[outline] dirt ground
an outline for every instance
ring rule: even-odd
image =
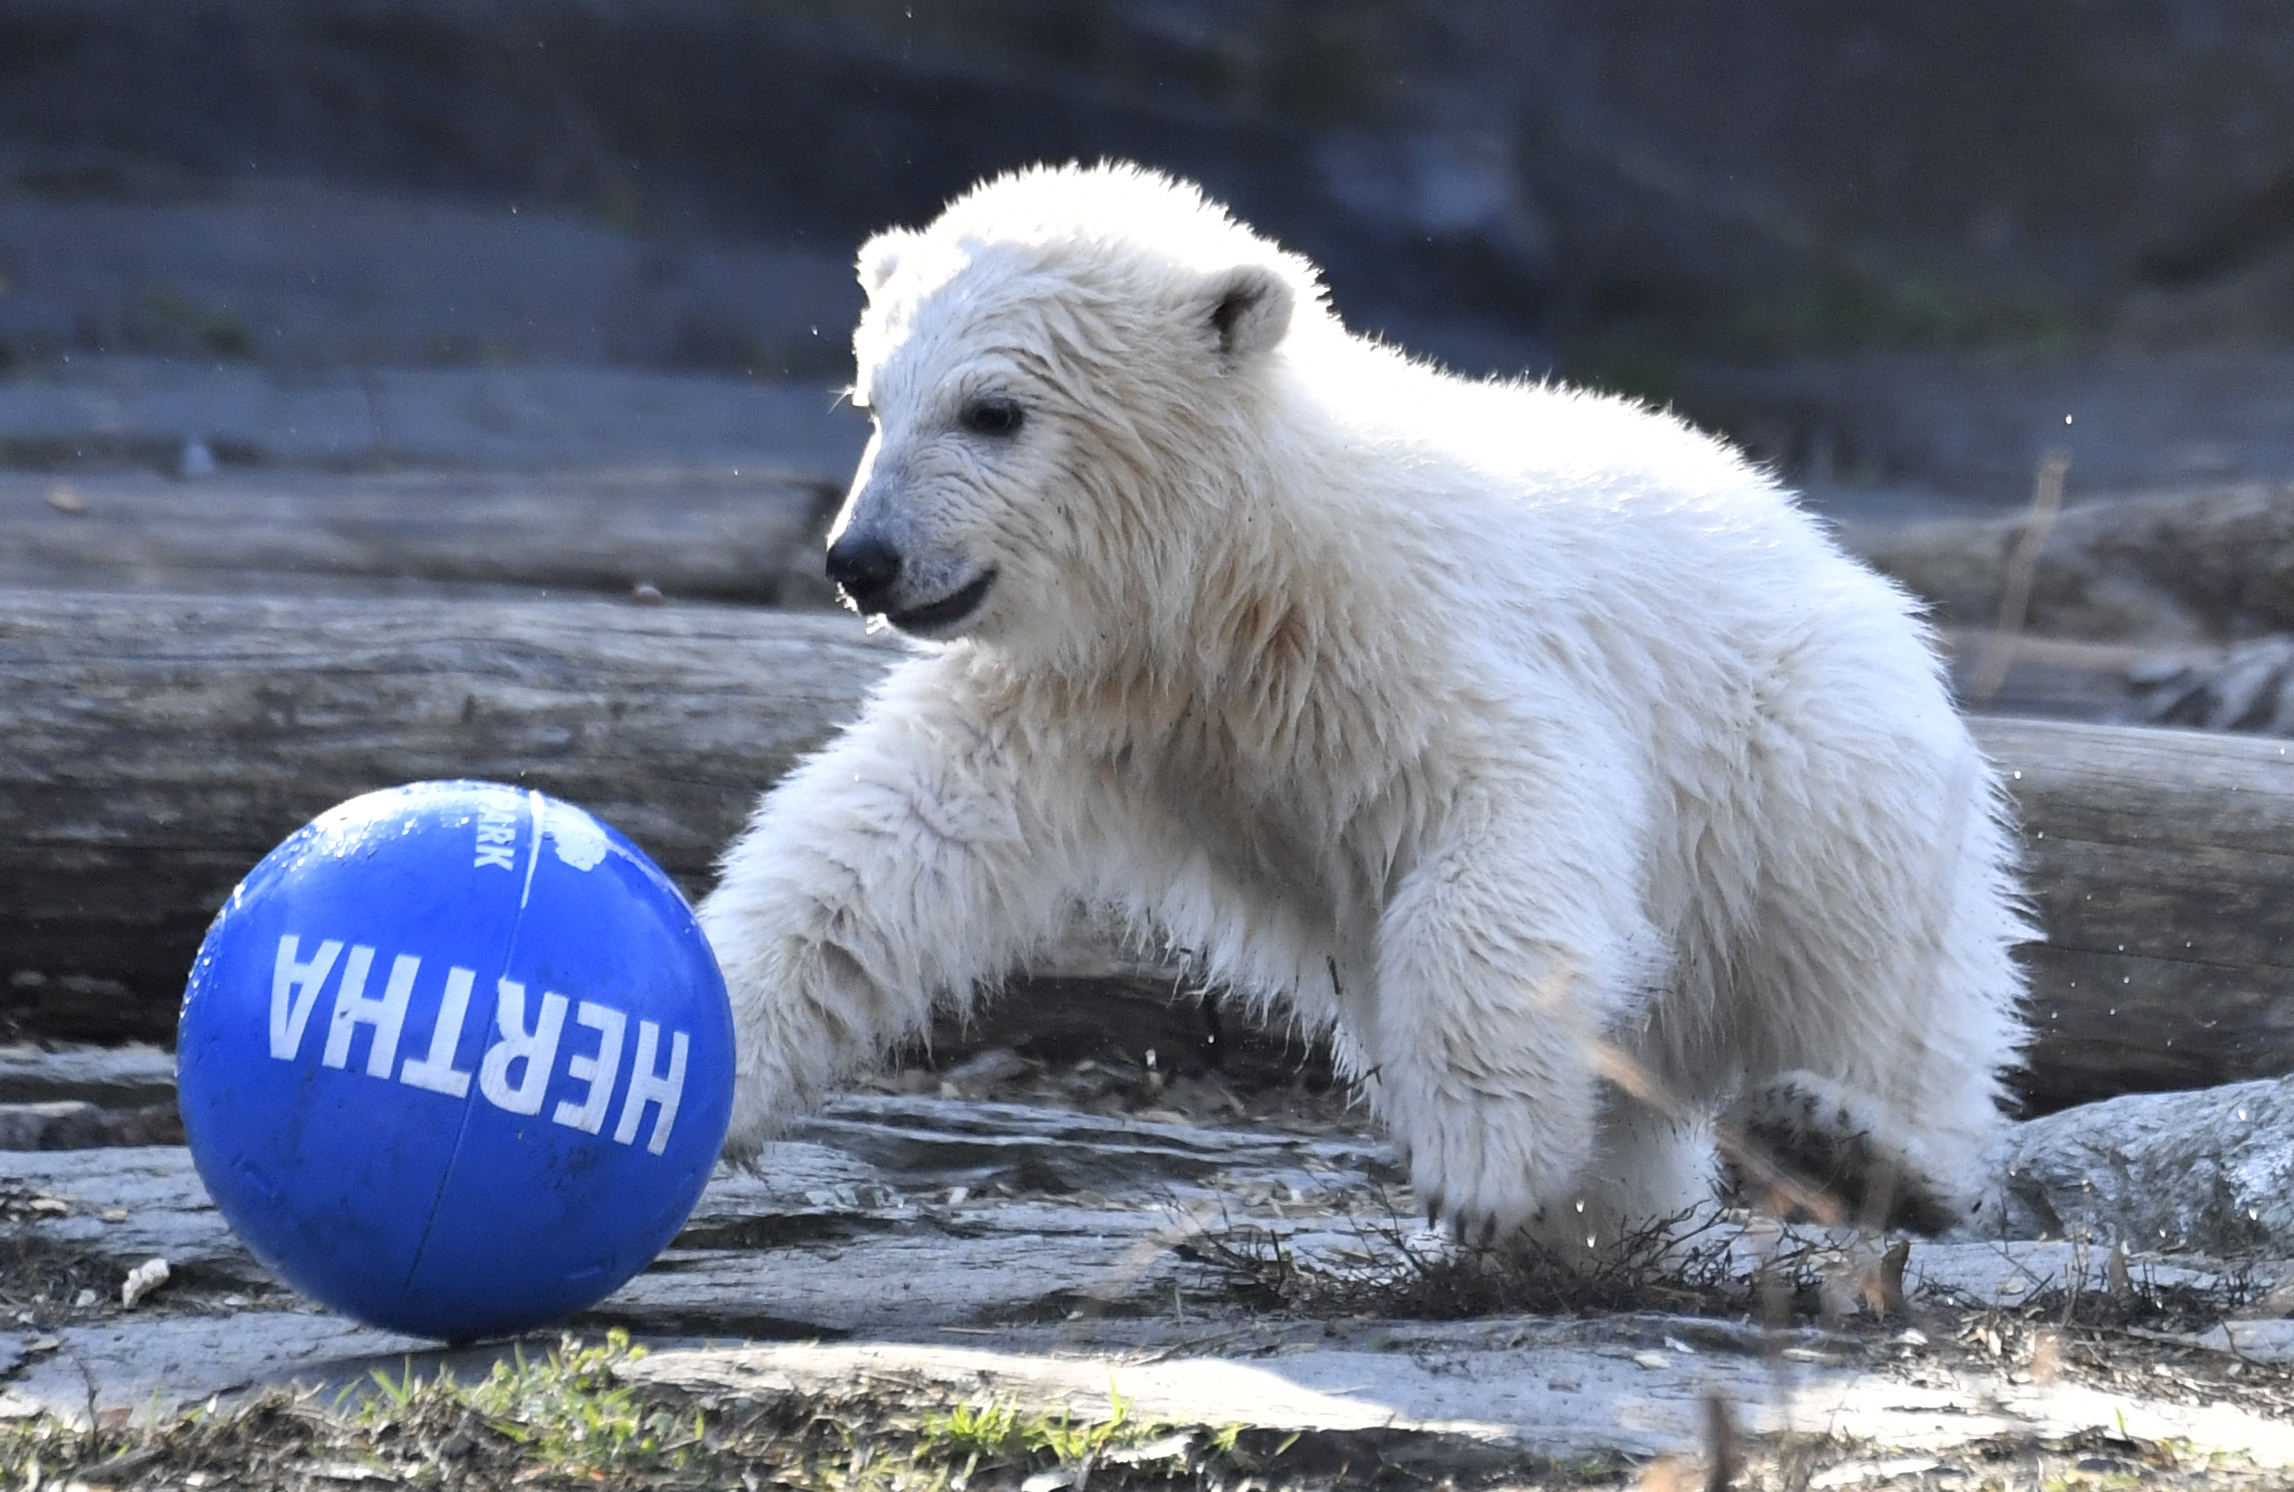
[[[746,1340],[699,1336],[642,1299],[526,1341],[452,1352],[348,1338],[301,1377],[175,1405],[103,1402],[91,1375],[85,1414],[13,1411],[0,1419],[0,1466],[22,1487],[616,1486],[621,1487],[1295,1487],[2198,1488],[2284,1485],[2284,1456],[2226,1452],[2207,1426],[2294,1426],[2294,1365],[2209,1339],[2227,1321],[2277,1328],[2294,1303],[2275,1266],[2096,1254],[2026,1255],[2005,1284],[1942,1261],[1984,1251],[1911,1242],[1901,1255],[1816,1239],[1778,1247],[1749,1274],[1726,1248],[1661,1265],[1653,1254],[1595,1281],[1459,1251],[1415,1225],[1405,1188],[1371,1156],[1365,1115],[1302,1053],[1280,1083],[1250,1065],[1173,1074],[1101,1055],[1056,1062],[975,1044],[878,1079],[882,1098],[854,1100],[899,1142],[967,1115],[1035,1114],[1055,1137],[1062,1113],[1105,1116],[1107,1136],[1195,1136],[1238,1151],[1273,1133],[1363,1167],[1322,1191],[1236,1166],[1185,1196],[1166,1180],[1162,1205],[1222,1204],[1189,1235],[1142,1231],[1155,1258],[1114,1294],[1061,1294],[1062,1309],[900,1319],[849,1331],[743,1329]],[[135,1224],[94,1185],[0,1184],[0,1334],[20,1365],[67,1357],[101,1334],[255,1326],[291,1354],[295,1332],[340,1329],[247,1263],[188,1247],[170,1284],[129,1310],[118,1292],[137,1247],[102,1245]],[[914,1269],[1000,1219],[1014,1229],[987,1262],[996,1274],[1055,1273],[1065,1216],[1100,1230],[1128,1203],[1118,1180],[1079,1189],[1052,1143],[961,1198],[951,1176],[858,1136],[887,1183],[882,1215],[943,1219],[901,1262],[867,1263],[872,1224],[804,1213],[824,1194],[800,1178],[731,1221],[713,1214],[689,1228],[783,1273],[808,1251],[866,1280]],[[1548,1396],[1609,1392],[1621,1430],[1614,1444],[1540,1450],[1532,1410],[1498,1436],[1476,1408],[1505,1373]],[[1625,1431],[1648,1404],[1685,1404],[1694,1433],[1668,1451]],[[1328,1386],[1307,1406],[1220,1385],[1228,1371]],[[1915,1401],[1946,1431],[1892,1440]],[[98,1222],[94,1245],[62,1242],[61,1224]],[[690,1249],[646,1276],[692,1277]],[[1361,1399],[1421,1409],[1348,1418]]]

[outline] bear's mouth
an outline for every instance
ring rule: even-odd
[[[980,606],[997,576],[997,571],[990,569],[962,587],[939,600],[886,615],[892,625],[904,632],[921,634],[945,631],[966,619]]]

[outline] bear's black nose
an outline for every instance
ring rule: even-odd
[[[872,534],[847,533],[827,549],[826,575],[864,610],[876,610],[874,603],[888,591],[900,572],[901,560],[898,552],[882,539]]]

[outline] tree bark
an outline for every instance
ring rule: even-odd
[[[325,807],[362,791],[427,777],[472,776],[527,783],[585,805],[622,829],[694,891],[762,788],[850,719],[897,651],[843,616],[556,601],[247,599],[0,593],[0,687],[11,725],[0,745],[0,955],[10,1023],[27,1035],[167,1038],[186,970],[207,922],[239,877],[276,842]],[[2035,1112],[2122,1091],[2191,1087],[2294,1070],[2294,754],[2275,740],[2025,720],[1979,719],[1978,738],[2007,772],[2025,826],[2030,886],[2048,941],[2026,949],[2038,1037],[2023,1084]]]
[[[638,469],[531,473],[439,472],[326,476],[233,471],[195,482],[174,481],[142,471],[54,477],[0,473],[0,584],[43,588],[321,596],[625,596],[647,584],[669,597],[772,605],[829,600],[818,547],[837,495],[823,485],[760,471]]]
[[[2175,646],[2294,629],[2294,484],[2249,483],[2076,503],[2054,519],[2034,553],[2024,629],[2037,636]],[[1843,539],[1869,562],[1932,604],[1936,621],[1949,627],[1987,629],[1996,625],[2012,559],[2032,520],[2028,511],[1983,518],[1942,520],[1889,528],[1849,528]]]
[[[2021,951],[2034,988],[2030,1016],[2037,1035],[2023,1085],[2031,1110],[2041,1112],[2117,1092],[2179,1089],[2294,1072],[2294,753],[2280,741],[2184,731],[1993,718],[1974,721],[1978,739],[2007,775],[2022,820],[2027,879],[2046,940]]]
[[[0,972],[8,977],[6,1016],[25,1035],[170,1038],[186,972],[207,923],[239,878],[279,840],[331,804],[368,790],[426,778],[479,777],[533,785],[590,808],[640,844],[689,889],[698,888],[759,791],[851,717],[897,650],[866,637],[853,617],[598,602],[341,601],[0,592],[0,691],[10,726],[0,741]]]

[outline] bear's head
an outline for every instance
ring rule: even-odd
[[[1202,552],[1232,520],[1266,459],[1262,415],[1306,326],[1330,322],[1312,267],[1252,233],[1191,187],[1129,165],[1028,169],[978,186],[922,231],[892,230],[869,241],[859,259],[868,304],[855,336],[856,400],[876,428],[830,538],[828,571],[855,607],[921,639],[965,639],[1039,661],[1090,656],[1093,643],[1136,630],[1143,609],[1184,604]]]

